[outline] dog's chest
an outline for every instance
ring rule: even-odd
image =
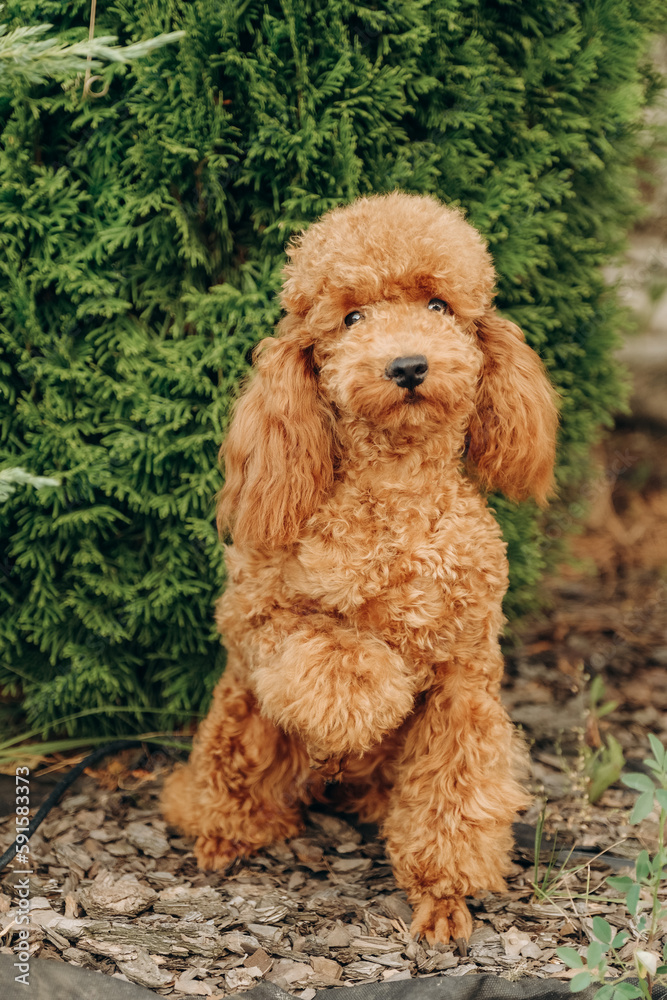
[[[478,495],[471,491],[429,499],[412,493],[399,491],[378,497],[341,488],[314,516],[284,569],[284,582],[293,600],[315,601],[323,610],[336,612],[357,621],[362,626],[383,630],[408,623],[411,629],[441,630],[444,620],[480,600],[497,595],[499,601],[506,587],[505,551],[496,522]]]

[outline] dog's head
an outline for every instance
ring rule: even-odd
[[[256,370],[237,406],[225,446],[226,484],[219,507],[220,528],[232,525],[236,541],[270,548],[289,545],[332,486],[338,424],[356,422],[387,436],[408,431],[412,439],[440,433],[467,446],[469,468],[485,488],[501,490],[513,500],[533,495],[543,503],[551,488],[557,418],[554,395],[537,355],[525,344],[520,328],[498,316],[492,306],[495,273],[483,240],[459,213],[430,198],[396,193],[362,199],[330,212],[291,242],[283,294],[286,315],[279,327],[279,336],[262,342],[257,353]]]

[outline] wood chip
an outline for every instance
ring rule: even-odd
[[[59,862],[65,865],[77,873],[80,877],[84,877],[87,872],[93,864],[93,859],[81,848],[73,844],[56,842],[53,846],[53,850]]]
[[[351,933],[341,925],[338,925],[329,931],[324,939],[326,942],[329,948],[339,948],[348,947],[352,939]]]
[[[138,958],[140,950],[136,942],[128,943],[122,943],[98,940],[96,938],[82,935],[78,942],[79,949],[97,956],[105,956],[112,959],[117,962],[120,960],[131,962]]]
[[[283,959],[276,962],[271,972],[267,974],[266,979],[285,989],[294,983],[305,982],[312,976],[313,971],[310,965],[301,962],[297,962],[287,959]]]
[[[369,858],[355,857],[353,858],[342,858],[338,859],[332,863],[331,867],[333,871],[344,873],[368,871],[372,866],[374,862]]]
[[[451,976],[458,977],[467,975],[471,973],[477,973],[478,970],[474,964],[467,964],[463,965],[459,965],[456,969],[453,969],[447,974]]]
[[[372,936],[361,936],[353,939],[350,946],[354,950],[362,954],[380,954],[392,952],[400,950],[400,946],[394,941]]]
[[[145,910],[157,900],[157,892],[140,881],[133,875],[123,875],[119,877],[107,871],[103,871],[96,878],[92,884],[79,890],[78,896],[80,904],[89,916],[95,918],[136,915]]]
[[[139,950],[136,958],[128,961],[117,959],[117,963],[120,970],[129,980],[150,989],[155,989],[164,987],[175,979],[173,973],[162,971],[146,951]]]
[[[220,936],[221,945],[223,949],[238,955],[245,955],[255,953],[260,947],[260,943],[257,937],[251,934],[245,934],[238,930],[234,930],[225,933]]]
[[[236,968],[228,971],[225,975],[225,980],[229,989],[233,990],[254,985],[255,979],[245,968]]]
[[[114,857],[127,857],[136,855],[137,851],[125,838],[120,840],[108,843],[106,847],[107,852]]]
[[[177,885],[165,889],[159,892],[157,900],[153,904],[153,912],[183,916],[196,913],[207,919],[220,916],[228,911],[220,893],[210,887],[194,888]]]
[[[273,964],[273,960],[264,949],[260,948],[255,951],[246,957],[242,964],[247,968],[257,968],[262,976],[266,974],[271,968]]]
[[[366,955],[366,960],[390,968],[403,968],[409,965],[408,959],[402,959],[399,947],[395,942],[394,946],[395,950],[389,953],[381,954],[370,953]],[[433,967],[440,967],[437,963]]]
[[[520,951],[521,957],[536,960],[542,959],[543,951],[535,941],[531,941],[522,947]]]
[[[277,894],[273,894],[262,897],[258,902],[254,911],[254,918],[256,922],[265,923],[275,923],[283,919],[289,911],[289,906],[284,903]]]
[[[359,842],[354,840],[348,840],[343,843],[336,845],[336,851],[340,854],[344,854],[353,853],[359,849]]]
[[[531,938],[527,933],[520,931],[515,927],[511,927],[505,932],[500,934],[500,938],[504,947],[506,956],[515,957],[520,956],[522,949],[531,943]]]
[[[214,992],[213,988],[207,982],[183,977],[181,977],[174,982],[174,989],[186,995],[195,996],[211,996]],[[244,986],[249,984],[240,984]]]
[[[173,873],[168,871],[150,871],[146,873],[146,880],[154,886],[159,889],[167,888],[175,884],[181,884]]]
[[[376,977],[382,970],[382,966],[376,963],[365,961],[358,961],[347,964],[346,971],[347,975],[355,979],[367,980]]]
[[[281,939],[283,935],[283,930],[281,927],[267,924],[249,923],[248,928],[251,934],[262,942],[272,944],[277,944]]]
[[[164,857],[169,851],[169,842],[163,834],[150,825],[137,822],[127,824],[126,833],[126,840],[133,846],[137,848],[144,854],[154,858]]]
[[[341,965],[337,962],[324,957],[314,956],[311,960],[311,965],[314,971],[319,975],[331,980],[337,980],[341,978],[343,972]]]
[[[77,813],[74,820],[77,827],[89,832],[96,831],[105,823],[105,813],[103,809],[99,808],[94,810],[82,810]]]
[[[323,860],[324,853],[321,847],[314,842],[305,838],[297,838],[290,841],[289,845],[299,861],[307,865],[315,865],[319,866]]]
[[[322,830],[327,837],[339,842],[352,841],[360,843],[362,839],[362,834],[350,824],[341,818],[326,812],[309,812],[308,817],[311,822]]]
[[[122,840],[122,832],[118,824],[107,821],[102,828],[91,830],[88,837],[102,843],[108,843],[114,841]]]
[[[164,916],[165,924],[150,924],[122,923],[118,921],[70,921],[69,924],[84,924],[76,935],[78,946],[83,948],[83,940],[123,945],[127,947],[136,946],[138,940],[151,954],[172,955],[184,955],[191,954],[219,958],[225,950],[223,939],[212,924],[189,921],[185,919],[176,920]],[[62,917],[54,926],[57,931],[72,939],[63,926],[66,922]],[[91,946],[86,950],[94,950]]]

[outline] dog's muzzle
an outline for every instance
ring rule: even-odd
[[[422,355],[395,358],[387,365],[385,371],[385,376],[396,383],[400,387],[412,390],[423,382],[428,372],[428,362],[426,357]]]

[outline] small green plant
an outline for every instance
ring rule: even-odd
[[[598,749],[588,751],[586,762],[585,773],[588,780],[588,799],[591,804],[596,803],[605,791],[618,780],[625,764],[625,759],[622,747],[619,743],[611,734],[607,734],[603,745]]]
[[[532,884],[534,892],[533,899],[537,902],[546,902],[551,900],[563,876],[571,872],[566,867],[572,852],[572,848],[562,863],[558,867],[557,863],[559,854],[556,837],[554,836],[551,852],[544,871],[540,878],[540,860],[541,856],[547,805],[546,801],[536,824],[535,839],[534,864],[534,876]]]
[[[604,681],[600,675],[596,675],[591,682],[589,692],[589,714],[597,721],[614,711],[618,706],[618,701],[605,701],[606,691]]]
[[[576,899],[588,902],[591,892],[591,864],[617,845],[611,845],[593,857],[588,858],[582,863],[570,865],[575,851],[574,844],[568,851],[563,847],[559,849],[555,835],[550,854],[543,868],[541,868],[542,846],[547,806],[545,802],[536,827],[533,880],[531,884],[533,889],[533,902],[546,902],[558,907],[561,900],[572,902]],[[586,871],[586,886],[583,892],[573,891],[568,882]],[[612,902],[612,899],[603,899],[598,896],[599,901]]]
[[[601,985],[594,995],[596,1000],[632,1000],[638,998],[651,999],[655,983],[667,982],[667,943],[660,954],[656,949],[660,922],[667,913],[660,899],[660,890],[667,878],[667,855],[664,836],[667,819],[667,751],[655,735],[649,734],[649,740],[653,756],[643,761],[651,774],[631,773],[621,778],[625,785],[640,792],[630,817],[630,824],[641,824],[656,807],[658,812],[658,845],[653,857],[644,849],[636,859],[634,876],[612,876],[606,880],[611,888],[621,892],[637,942],[646,948],[636,948],[632,966],[622,957],[619,950],[631,936],[629,931],[616,929],[600,916],[593,917],[593,937],[583,956],[573,947],[557,948],[557,954],[569,968],[579,970],[570,983],[571,992],[580,992],[596,982]],[[620,978],[612,982],[606,980],[607,971],[620,972]],[[626,981],[632,974],[638,978],[638,984]]]
[[[593,677],[589,692],[589,702],[586,729],[586,745],[584,749],[584,772],[587,783],[588,801],[592,804],[596,803],[607,789],[618,780],[625,764],[625,760],[621,744],[609,733],[603,739],[599,730],[599,721],[617,707],[617,701],[605,701],[605,685],[600,675]]]

